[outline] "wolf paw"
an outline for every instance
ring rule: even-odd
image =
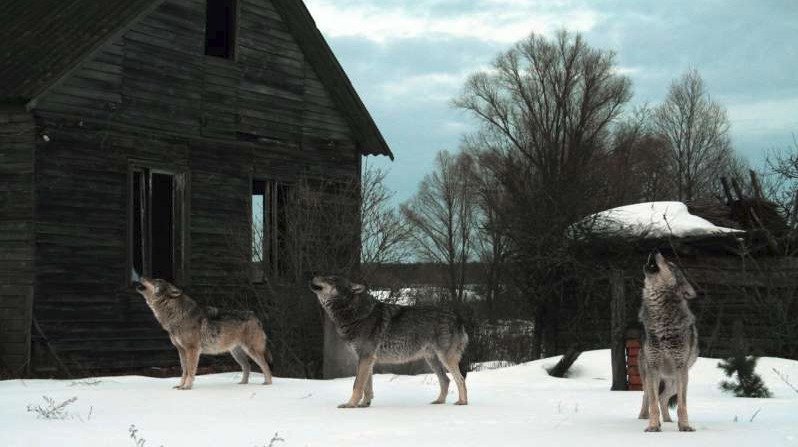
[[[444,404],[445,402],[446,401],[441,399],[437,399],[429,403],[432,404]]]
[[[270,385],[272,384],[272,380],[265,380],[263,383],[263,385]]]
[[[356,408],[357,406],[353,404],[351,404],[347,402],[348,403],[345,403],[338,405],[338,408]]]
[[[679,431],[686,432],[692,432],[696,430],[691,426],[687,424],[683,424],[681,423],[678,425]]]
[[[661,429],[660,425],[650,425],[643,431],[648,432],[660,432],[661,430]]]
[[[467,401],[463,401],[459,400],[455,402],[454,405],[467,405],[468,403]]]
[[[370,407],[371,403],[371,401],[366,401],[368,402],[362,402],[357,405],[357,407],[362,408]]]

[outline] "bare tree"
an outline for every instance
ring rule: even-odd
[[[401,217],[399,209],[392,204],[394,193],[386,188],[385,183],[387,171],[365,165],[361,179],[361,205],[360,209],[361,227],[361,276],[367,280],[372,277],[374,268],[381,264],[399,263],[408,259],[409,253],[408,241],[410,229],[406,221]]]
[[[531,35],[500,55],[491,69],[478,72],[469,78],[461,95],[454,101],[454,105],[468,111],[481,122],[481,150],[493,154],[495,162],[490,166],[496,178],[501,180],[501,199],[493,203],[497,219],[509,240],[509,264],[516,287],[526,298],[535,322],[536,353],[542,353],[544,334],[554,329],[559,304],[567,281],[578,276],[580,261],[568,253],[567,228],[576,221],[607,205],[606,158],[610,152],[610,128],[631,96],[629,79],[616,71],[613,53],[592,48],[586,44],[581,35],[561,31],[552,40],[536,35]]]
[[[614,53],[589,48],[580,34],[573,35],[561,30],[553,41],[534,34],[498,57],[492,71],[482,71],[470,76],[462,95],[454,101],[455,105],[471,112],[529,166],[535,175],[530,180],[557,189],[566,181],[580,176],[595,154],[603,149],[608,124],[618,116],[622,106],[630,99],[630,80],[614,72]]]
[[[483,294],[487,307],[488,318],[493,321],[496,317],[497,302],[505,280],[504,275],[508,258],[509,239],[500,219],[497,204],[505,200],[503,196],[502,180],[498,178],[496,166],[499,162],[495,152],[484,150],[488,143],[478,133],[470,138],[466,138],[463,150],[475,161],[467,166],[471,167],[466,174],[470,176],[472,187],[472,202],[475,207],[475,230],[474,245],[475,255],[484,272]]]
[[[646,105],[637,108],[628,116],[618,122],[612,130],[611,143],[611,150],[606,159],[607,172],[613,172],[612,176],[607,176],[608,192],[612,204],[617,206],[641,202],[675,199],[675,186],[670,168],[668,142],[654,131],[651,115],[651,111]]]
[[[793,134],[793,146],[783,149],[770,149],[766,156],[766,162],[767,170],[763,187],[766,197],[777,204],[787,220],[792,232],[798,227],[798,138]]]
[[[458,303],[463,303],[465,288],[465,270],[474,253],[474,244],[475,208],[471,200],[473,192],[472,176],[468,175],[473,160],[467,153],[453,155],[446,151],[437,153],[435,171],[425,176],[420,185],[419,190],[408,202],[402,205],[402,212],[411,229],[411,240],[416,253],[422,260],[446,265],[448,298]]]
[[[681,201],[690,202],[697,199],[711,197],[720,177],[727,174],[733,157],[729,136],[729,123],[725,108],[712,100],[698,71],[690,70],[672,83],[665,101],[654,110],[654,124],[657,130],[669,143],[671,155],[671,170],[676,182],[676,198]]]

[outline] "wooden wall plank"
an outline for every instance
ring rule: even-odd
[[[0,235],[0,311],[0,368],[8,374],[24,374],[30,349],[30,332],[34,283],[34,173],[35,125],[32,116],[25,111],[0,111]]]

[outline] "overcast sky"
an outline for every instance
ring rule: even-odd
[[[412,195],[423,175],[431,170],[434,154],[440,149],[457,150],[462,135],[474,129],[474,123],[465,113],[450,106],[450,100],[459,93],[468,74],[489,65],[496,55],[533,31],[550,36],[561,28],[582,32],[591,46],[616,51],[619,69],[632,78],[635,104],[661,102],[671,81],[692,66],[700,70],[713,99],[726,106],[732,126],[732,136],[734,147],[754,164],[761,163],[763,149],[790,146],[793,133],[798,134],[798,0],[754,0],[746,1],[700,0],[654,1],[626,0],[304,0],[397,158],[392,164],[386,157],[370,157],[369,163],[390,168],[389,185],[401,201]]]

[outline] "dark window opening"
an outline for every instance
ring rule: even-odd
[[[252,221],[251,246],[252,279],[257,282],[261,281],[268,276],[277,276],[286,274],[288,270],[287,233],[287,217],[288,187],[284,184],[279,182],[262,180],[254,180],[252,187]]]
[[[131,267],[137,274],[174,281],[178,279],[178,265],[179,241],[181,206],[179,189],[181,176],[163,171],[154,172],[145,168],[136,168],[132,170],[131,189],[130,255]]]
[[[143,248],[145,244],[144,237],[146,225],[145,222],[146,210],[143,208],[146,202],[147,190],[144,172],[140,171],[134,171],[132,179],[132,242],[132,248],[131,252],[132,258],[132,267],[136,273],[143,274],[145,262]]]
[[[151,246],[152,272],[152,277],[174,280],[174,228],[173,213],[174,179],[172,175],[156,173],[151,176],[152,191],[151,196],[151,232],[152,242]]]
[[[225,58],[232,59],[234,55],[236,26],[236,0],[207,0],[206,11],[206,21],[205,54],[207,55]]]

